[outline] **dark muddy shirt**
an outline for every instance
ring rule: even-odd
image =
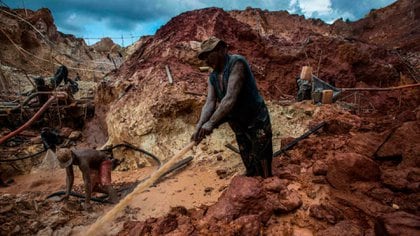
[[[226,94],[229,77],[232,71],[234,64],[238,61],[242,61],[245,65],[245,79],[235,104],[229,115],[222,121],[227,121],[232,122],[243,127],[247,127],[255,123],[259,119],[266,119],[268,115],[264,101],[257,88],[255,80],[248,63],[245,58],[239,55],[227,55],[228,59],[223,72],[223,84],[221,88],[218,82],[217,72],[211,72],[209,79],[215,89],[218,102],[222,100]],[[267,114],[261,114],[262,112]]]

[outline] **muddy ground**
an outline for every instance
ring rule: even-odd
[[[225,235],[237,234],[254,235],[261,233],[268,235],[332,235],[350,227],[349,235],[375,235],[375,226],[402,233],[417,232],[419,201],[419,171],[415,166],[419,152],[417,142],[419,135],[418,111],[410,116],[413,120],[400,121],[391,116],[388,120],[355,116],[338,104],[317,106],[308,101],[287,106],[269,104],[273,124],[275,150],[306,131],[302,124],[313,125],[327,119],[327,126],[301,142],[292,150],[274,159],[273,166],[274,178],[266,179],[243,177],[244,170],[239,155],[222,145],[229,143],[235,145],[233,135],[227,126],[223,126],[187,155],[195,157],[190,165],[171,174],[135,198],[108,228],[111,234],[135,232],[139,234],[163,234],[168,233],[182,235],[216,232]],[[80,199],[73,197],[66,203],[45,199],[50,193],[65,189],[65,172],[60,169],[43,169],[35,167],[28,174],[14,177],[14,182],[8,188],[1,188],[2,222],[2,233],[64,235],[82,233],[99,217],[112,208],[111,204],[94,203],[92,212],[84,212]],[[123,198],[125,190],[154,172],[157,167],[155,163],[140,155],[145,167],[135,170],[113,171],[113,181]],[[82,192],[81,175],[76,171],[76,190]],[[403,147],[392,146],[395,142],[399,143],[406,139]],[[406,135],[413,137],[413,141],[407,140]],[[219,147],[212,142],[222,143]]]

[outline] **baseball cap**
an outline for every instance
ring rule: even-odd
[[[71,150],[68,148],[62,148],[58,149],[58,150],[56,154],[59,162],[59,166],[62,168],[66,168],[70,166],[72,164],[73,158]]]
[[[201,49],[198,55],[198,57],[200,60],[204,60],[207,53],[208,53],[214,50],[219,43],[221,43],[225,45],[226,47],[227,43],[222,40],[216,37],[213,36],[209,38],[201,43]]]

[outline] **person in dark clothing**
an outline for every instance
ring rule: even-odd
[[[246,169],[246,176],[261,176],[265,178],[272,176],[271,166],[273,153],[271,124],[268,110],[262,97],[259,93],[253,74],[245,58],[239,55],[231,55],[227,53],[227,44],[222,40],[212,37],[202,43],[201,48],[198,58],[204,61],[215,70],[210,74],[208,84],[208,95],[199,120],[194,133],[191,139],[198,143],[222,123],[228,122],[235,134],[240,151],[241,157]]]
[[[57,88],[64,80],[65,85],[69,84],[70,90],[72,94],[75,94],[78,90],[79,92],[78,83],[68,78],[68,70],[66,66],[62,65],[57,70],[53,78],[51,78],[50,82],[52,87],[55,88]]]
[[[61,83],[62,82],[64,81],[65,84],[67,84],[69,79],[68,76],[68,70],[66,66],[63,65],[59,67],[54,75],[53,79],[52,77],[51,80],[51,84],[54,88],[58,87]]]
[[[43,143],[45,149],[51,149],[54,151],[56,150],[56,146],[61,143],[62,143],[62,138],[57,130],[54,129],[49,127],[43,127],[41,130],[41,139]]]

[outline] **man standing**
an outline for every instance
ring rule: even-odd
[[[67,148],[60,148],[57,152],[57,156],[61,168],[66,168],[66,195],[60,200],[68,199],[74,180],[73,165],[77,165],[82,173],[85,191],[85,209],[90,209],[90,200],[92,191],[95,191],[109,194],[110,201],[115,203],[117,200],[117,195],[111,184],[111,178],[112,162],[105,153],[94,149],[85,149],[71,150]]]
[[[212,37],[202,43],[200,52],[198,58],[205,61],[213,70],[209,77],[208,86],[208,95],[195,131],[192,138],[197,144],[206,136],[211,133],[214,128],[227,121],[235,134],[240,151],[241,157],[246,169],[246,176],[261,176],[265,178],[272,175],[271,167],[273,150],[272,149],[272,135],[270,119],[266,105],[257,88],[255,80],[250,68],[245,58],[239,55],[232,55],[228,54],[227,45],[224,41],[214,37]]]

